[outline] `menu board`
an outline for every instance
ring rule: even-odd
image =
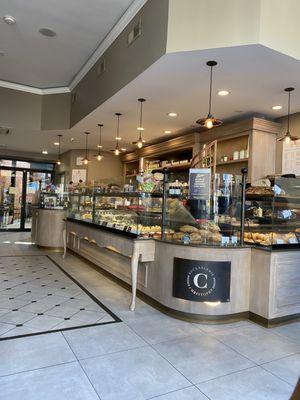
[[[282,174],[295,174],[296,176],[300,175],[300,140],[296,141],[298,142],[292,143],[288,143],[290,144],[283,143],[282,168]]]
[[[86,181],[86,169],[72,169],[72,179],[73,183],[77,184],[80,181],[78,180],[82,180],[84,184]]]
[[[190,169],[189,172],[189,195],[190,199],[209,200],[210,198],[210,190],[211,174],[211,170],[209,169]]]

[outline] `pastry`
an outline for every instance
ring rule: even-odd
[[[190,225],[185,225],[181,227],[180,230],[181,232],[188,233],[194,233],[192,232],[198,233],[199,231],[200,230]]]

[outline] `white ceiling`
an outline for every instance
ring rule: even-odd
[[[87,61],[133,2],[132,0],[0,0],[0,51],[5,52],[4,56],[0,56],[0,80],[7,81],[40,88],[59,87],[69,85],[73,78]],[[38,32],[40,28],[52,28],[57,34],[55,38],[44,37]],[[6,15],[12,15],[18,22],[14,25],[8,26],[1,18]]]
[[[77,124],[70,130],[60,132],[48,131],[25,131],[20,127],[9,137],[0,139],[0,144],[5,142],[9,149],[40,152],[44,148],[54,155],[57,150],[53,143],[58,133],[63,133],[63,151],[75,148],[84,148],[84,131],[91,131],[89,148],[96,148],[98,139],[97,123],[104,123],[104,147],[107,151],[113,148],[116,128],[115,112],[122,112],[121,126],[122,146],[129,148],[129,144],[137,139],[138,113],[138,98],[144,96],[147,100],[144,107],[144,136],[147,141],[168,136],[163,130],[175,131],[192,126],[197,119],[207,115],[209,69],[205,62],[214,58],[219,64],[215,69],[213,95],[213,115],[224,120],[251,115],[264,115],[269,118],[277,118],[287,114],[285,87],[294,86],[296,89],[292,96],[292,113],[300,112],[300,62],[292,58],[259,45],[237,47],[169,54],[164,56],[142,74]],[[219,89],[226,89],[230,91],[230,96],[220,97],[216,94]],[[166,115],[170,110],[178,113],[178,118],[171,118]],[[283,106],[281,111],[273,111],[271,107],[279,104]],[[71,137],[75,138],[74,143],[69,142]],[[299,136],[300,132],[292,132]]]

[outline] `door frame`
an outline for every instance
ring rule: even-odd
[[[27,184],[27,179],[28,173],[33,172],[46,173],[51,174],[51,180],[53,181],[55,178],[55,171],[53,170],[47,170],[35,168],[24,168],[18,167],[0,166],[0,170],[8,170],[14,172],[20,171],[23,173],[22,178],[22,182],[21,205],[20,228],[6,229],[0,228],[0,232],[22,232],[31,231],[31,228],[25,228],[26,216],[26,206]]]

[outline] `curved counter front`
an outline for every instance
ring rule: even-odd
[[[65,224],[64,220],[66,217],[66,211],[62,209],[40,209],[38,208],[34,210],[32,220],[32,233],[31,231],[32,240],[35,244],[41,247],[49,248],[54,249],[63,249],[63,232]]]

